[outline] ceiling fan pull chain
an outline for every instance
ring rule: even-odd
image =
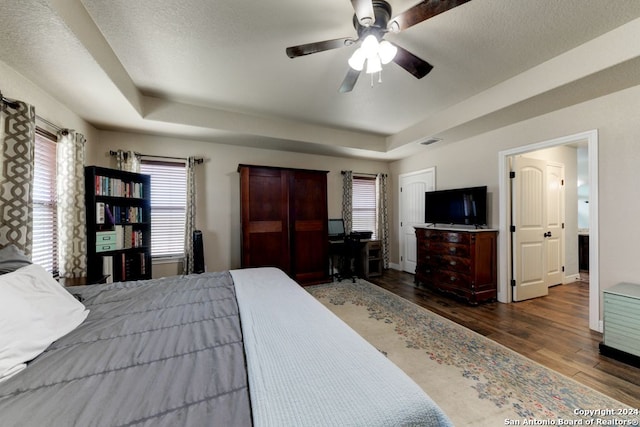
[[[382,70],[379,71],[379,76],[378,83],[382,83]]]
[[[372,73],[370,74],[371,82],[371,87],[374,87],[374,76],[373,78],[374,74]]]

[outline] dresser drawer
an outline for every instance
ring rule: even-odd
[[[446,270],[469,274],[471,271],[471,259],[468,257],[451,256],[447,255],[437,256],[436,265],[441,269]]]
[[[115,246],[116,240],[116,232],[114,231],[99,231],[101,232],[96,232],[96,245],[114,244]]]
[[[470,257],[470,247],[468,244],[464,244],[441,242],[431,242],[428,249],[432,253],[437,253],[443,255],[462,257]]]
[[[96,253],[110,251],[116,250],[117,249],[115,241],[114,243],[108,244],[104,244],[96,245]]]
[[[444,242],[457,243],[468,244],[470,240],[469,233],[462,233],[453,231],[449,232],[445,232],[433,230],[424,230],[423,235],[426,240],[433,242]]]
[[[472,281],[469,275],[462,272],[446,270],[440,270],[434,273],[434,277],[435,281],[443,286],[458,287],[466,289],[470,289],[472,287],[470,285]]]

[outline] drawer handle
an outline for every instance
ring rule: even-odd
[[[450,279],[451,283],[452,282],[456,281],[456,277],[455,276],[451,276]]]
[[[449,247],[449,251],[450,253],[454,253],[456,252],[456,248],[455,247],[451,247],[450,249]]]
[[[450,260],[450,265],[453,266],[454,266],[458,263],[457,262],[452,260],[451,262]]]

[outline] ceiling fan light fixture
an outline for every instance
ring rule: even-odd
[[[379,49],[379,43],[377,38],[373,34],[369,34],[364,39],[360,48],[364,53],[367,58],[369,58],[373,56],[377,56]]]
[[[349,66],[353,69],[357,71],[361,71],[364,67],[364,63],[367,58],[364,52],[361,48],[358,48],[352,55],[348,61]]]
[[[382,65],[380,59],[377,55],[366,58],[368,59],[367,60],[367,67],[366,72],[367,74],[371,74],[382,71]]]
[[[383,40],[379,45],[378,55],[382,64],[387,64],[393,60],[398,50],[396,46],[385,40]]]

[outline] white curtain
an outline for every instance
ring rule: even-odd
[[[195,229],[196,202],[195,198],[196,194],[195,181],[195,167],[197,163],[196,159],[193,157],[189,157],[186,164],[187,170],[187,202],[185,216],[185,249],[184,247],[185,258],[183,266],[183,274],[190,274],[194,272],[193,233]]]
[[[343,187],[342,210],[342,216],[344,224],[345,232],[347,235],[352,231],[353,201],[353,171],[343,171]]]
[[[72,130],[64,129],[58,133],[57,154],[57,198],[58,252],[59,276],[64,278],[81,277],[86,276],[86,257],[87,253],[86,240],[85,184],[84,175],[85,153],[85,136]]]
[[[389,229],[388,206],[388,178],[386,174],[377,174],[376,178],[378,194],[377,195],[377,212],[378,216],[377,220],[378,226],[377,235],[382,244],[383,264],[383,268],[389,268]]]
[[[140,156],[133,151],[116,150],[116,168],[119,170],[137,173],[141,172],[140,171]]]
[[[30,258],[32,250],[33,185],[35,138],[35,107],[20,101],[5,101],[0,94],[0,138],[1,148],[0,158],[1,166],[0,177],[0,247],[13,244],[20,249]]]

